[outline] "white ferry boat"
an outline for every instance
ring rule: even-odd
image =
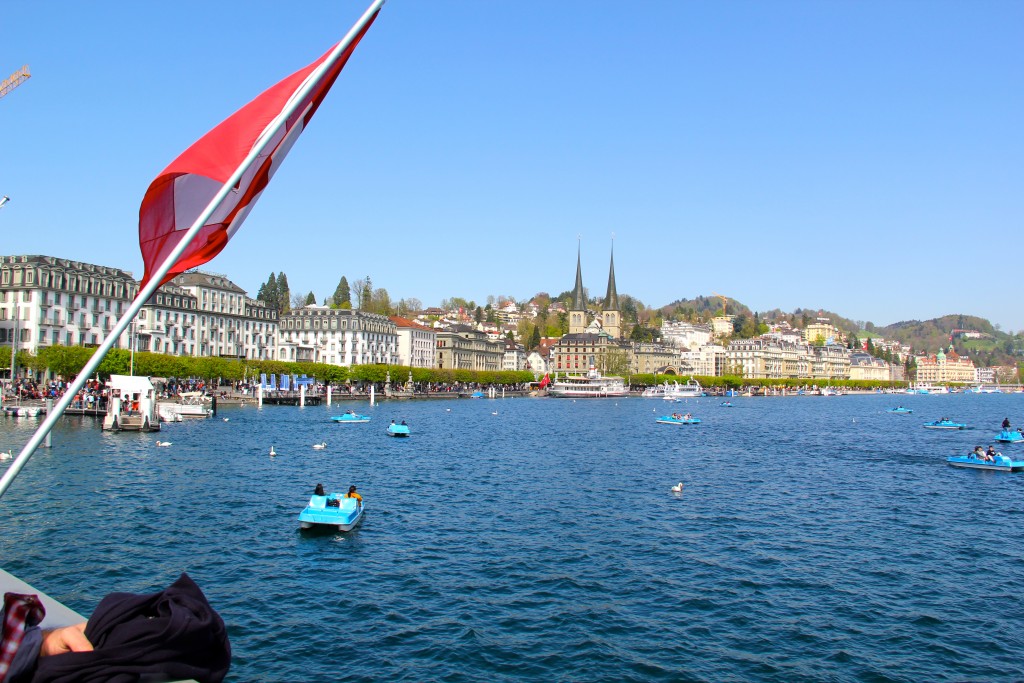
[[[622,377],[610,376],[603,376],[592,366],[586,375],[566,375],[552,383],[548,391],[548,396],[562,398],[590,398],[613,397],[625,397],[629,394]]]
[[[945,394],[949,393],[948,387],[939,385],[934,385],[923,383],[919,383],[910,386],[905,392],[909,394],[931,395],[938,394]]]
[[[671,400],[683,398],[694,398],[703,396],[703,389],[699,383],[695,379],[691,379],[681,386],[676,380],[670,384],[667,380],[662,386],[649,387],[642,392],[642,397],[649,398],[661,398]]]

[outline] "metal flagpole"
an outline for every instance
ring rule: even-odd
[[[164,277],[234,188],[251,164],[263,153],[303,100],[317,84],[322,74],[338,60],[363,28],[386,1],[375,0],[326,59],[306,80],[300,89],[289,100],[285,107],[267,127],[250,152],[165,259],[95,352],[33,435],[0,479],[0,498],[4,494],[88,378],[98,367],[109,350],[160,285]]]

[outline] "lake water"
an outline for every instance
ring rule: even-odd
[[[0,565],[84,614],[111,591],[153,592],[188,571],[226,621],[234,653],[230,681],[557,681],[818,680],[838,681],[1011,680],[1024,678],[1024,602],[1019,585],[1024,569],[1024,474],[969,471],[946,466],[945,458],[991,442],[1005,416],[1024,424],[1024,395],[877,396],[737,398],[732,409],[709,397],[671,405],[658,400],[457,399],[309,407],[222,408],[216,419],[166,425],[159,434],[109,434],[93,419],[67,418],[54,430],[52,450],[40,449],[0,502]],[[299,532],[296,518],[318,481],[335,491],[356,483],[367,502],[364,523],[353,532]],[[19,449],[38,422],[0,417],[0,450]],[[654,424],[655,416],[673,410],[693,413],[703,424],[683,427]],[[921,423],[946,416],[975,426],[961,433],[924,430]],[[328,417],[350,407],[374,416],[370,424],[336,425]],[[393,440],[383,433],[390,419],[408,420],[413,437]],[[907,418],[885,412],[899,403],[916,411]],[[1024,460],[1024,445],[1001,447]]]

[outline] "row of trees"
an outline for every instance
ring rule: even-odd
[[[314,363],[302,363],[209,357],[174,356],[147,352],[135,352],[133,369],[130,350],[112,349],[98,368],[99,377],[106,378],[113,374],[134,374],[144,376],[213,379],[230,381],[257,380],[261,373],[306,375],[324,383],[341,384],[361,382],[385,382],[389,372],[393,384],[404,384],[412,373],[413,381],[419,383],[476,383],[486,385],[509,385],[534,381],[533,372],[452,370],[386,365],[366,365],[347,367]],[[16,366],[29,368],[38,373],[48,372],[66,379],[76,376],[94,352],[92,348],[58,346],[42,348],[37,356],[23,350],[17,353]],[[0,360],[0,368],[7,369],[10,364],[9,356]]]
[[[322,304],[337,309],[356,309],[366,312],[388,315],[405,315],[422,309],[422,303],[416,298],[402,299],[394,303],[385,288],[374,288],[372,280],[369,275],[349,283],[347,277],[343,275],[332,295],[324,298]],[[256,299],[263,301],[280,315],[287,313],[289,310],[317,303],[317,296],[311,291],[306,294],[290,294],[286,273],[282,272],[276,275],[272,272],[267,281],[261,286]]]

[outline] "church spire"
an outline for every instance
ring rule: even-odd
[[[618,311],[619,305],[615,280],[614,267],[614,239],[613,237],[609,276],[606,296],[604,302],[603,309],[607,311],[613,310]]]
[[[581,273],[580,256],[580,245],[578,240],[578,251],[577,266],[575,286],[573,294],[573,306],[572,310],[577,311],[586,311],[586,305],[582,277]]]

